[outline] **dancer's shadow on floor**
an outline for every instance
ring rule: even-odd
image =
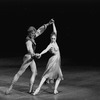
[[[42,89],[41,92],[43,92],[45,94],[54,94],[54,90],[52,89],[46,88],[48,89]],[[63,91],[58,91],[58,94],[62,92]]]
[[[28,86],[22,86],[15,84],[17,85],[14,85],[13,89],[18,91],[22,92],[26,91],[24,92],[28,91],[29,87],[28,89]],[[0,87],[5,87],[7,90],[11,84],[4,81],[0,81]]]
[[[28,93],[29,89],[29,87],[27,86],[16,86],[14,89],[19,91],[22,92]]]

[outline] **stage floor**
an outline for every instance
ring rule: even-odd
[[[58,89],[59,93],[56,95],[53,94],[53,90],[51,90],[45,85],[44,84],[41,90],[38,95],[34,96],[30,94],[28,94],[29,84],[29,80],[31,76],[31,72],[29,68],[26,71],[20,78],[16,84],[15,83],[14,87],[9,95],[5,95],[5,92],[8,88],[10,84],[13,77],[18,70],[20,64],[16,66],[14,66],[14,64],[15,62],[12,64],[13,66],[10,65],[11,61],[8,60],[8,61],[4,67],[4,65],[0,65],[0,100],[100,100],[100,71],[98,70],[80,70],[70,71],[63,68],[63,70],[64,80],[62,81],[61,82]],[[39,64],[38,69],[38,74],[36,78],[36,80],[34,86],[34,90],[36,89],[39,83],[44,70],[45,70],[45,67],[39,67],[41,64]],[[65,65],[61,67],[67,67],[67,65]],[[41,61],[42,64],[43,66],[43,64]]]

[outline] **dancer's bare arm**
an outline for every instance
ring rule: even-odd
[[[52,18],[53,22],[53,31],[57,36],[57,30],[53,19]]]
[[[53,23],[51,19],[47,24],[45,24],[38,28],[38,30],[36,32],[36,37],[37,37],[43,33],[46,29],[47,27]]]
[[[46,49],[45,49],[39,54],[42,55],[46,53],[46,52],[50,50],[51,46],[51,44],[49,44]]]

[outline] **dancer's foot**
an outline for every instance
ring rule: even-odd
[[[11,89],[7,89],[9,90],[5,91],[6,96],[7,95],[11,93]]]
[[[38,87],[33,94],[34,95],[38,94],[38,93],[40,90]]]
[[[33,92],[28,91],[27,93],[31,94]]]
[[[58,91],[56,90],[54,90],[54,94],[58,94]]]

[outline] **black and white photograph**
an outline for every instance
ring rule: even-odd
[[[100,41],[100,30],[99,26],[100,22],[100,0],[0,0],[0,100],[100,100],[100,51],[99,47]]]

